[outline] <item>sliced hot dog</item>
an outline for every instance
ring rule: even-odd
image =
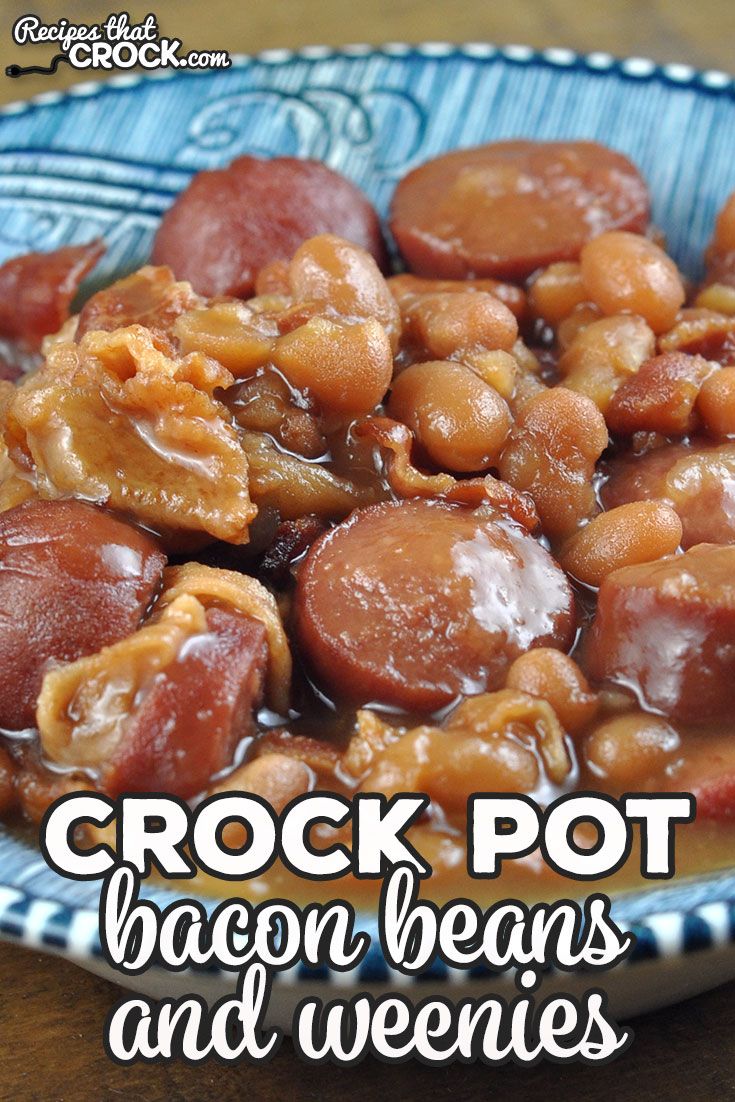
[[[143,690],[137,706],[127,720],[112,760],[102,765],[101,779],[104,789],[113,796],[125,791],[163,791],[188,798],[204,790],[213,776],[232,763],[237,744],[252,730],[253,710],[261,700],[268,653],[264,623],[231,609],[211,608],[206,614],[208,632],[190,639],[176,660]]]
[[[670,786],[672,790],[694,793],[697,801],[697,820],[725,821],[735,819],[735,743],[730,732],[720,734],[709,732],[700,738],[689,737],[686,741],[682,764],[672,777]]]
[[[257,273],[273,261],[290,259],[303,241],[320,234],[333,233],[366,249],[385,268],[386,254],[378,217],[370,202],[351,182],[319,162],[289,158],[263,159],[246,155],[233,161],[228,168],[198,173],[163,218],[153,245],[153,264],[169,265],[178,279],[189,281],[198,293],[209,296],[227,294],[245,298],[252,294]]]
[[[51,663],[73,661],[121,639],[138,628],[160,586],[165,557],[151,538],[100,509],[77,501],[44,502],[32,500],[0,514],[0,728],[19,729],[34,726],[36,702],[45,670]]]
[[[294,610],[298,637],[309,664],[333,694],[362,702],[378,701],[417,711],[436,709],[461,693],[471,694],[500,687],[511,661],[532,646],[570,647],[575,628],[574,601],[565,576],[543,547],[511,522],[460,506],[436,501],[410,500],[378,504],[359,510],[313,544],[298,578]]]
[[[93,268],[104,252],[104,245],[98,240],[85,245],[65,246],[49,253],[33,252],[11,259],[0,267],[0,336],[18,341],[28,349],[39,349],[43,337],[58,331],[69,316],[69,307],[85,275]]]
[[[655,562],[621,568],[606,576],[599,590],[597,610],[587,643],[587,665],[590,673],[595,680],[610,680],[634,689],[648,706],[668,716],[694,725],[731,717],[735,706],[735,546],[702,544],[681,555],[668,556]]]
[[[613,228],[643,233],[649,220],[649,198],[646,184],[635,166],[624,156],[594,142],[536,142],[519,140],[500,142],[443,155],[410,172],[397,186],[391,210],[391,230],[410,269],[419,275],[453,279],[478,276],[519,279],[552,262],[577,259],[585,241]]]
[[[686,548],[703,542],[727,544],[735,542],[735,444],[727,443],[720,445],[699,441],[694,444],[680,443],[664,445],[642,456],[622,456],[609,464],[610,477],[601,490],[602,500],[607,510],[631,501],[658,500],[666,502],[678,513],[683,525],[682,545]]]

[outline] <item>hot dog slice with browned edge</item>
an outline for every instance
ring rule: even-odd
[[[74,500],[47,502],[30,500],[0,515],[0,727],[13,730],[34,726],[36,703],[46,669],[55,662],[68,662],[93,653],[127,636],[139,627],[160,586],[165,557],[151,537],[100,509]]]
[[[735,443],[729,441],[718,445],[699,439],[691,443],[681,442],[665,444],[639,456],[632,453],[625,453],[608,464],[609,477],[601,488],[601,498],[606,510],[632,501],[659,500],[668,504],[679,514],[683,527],[682,547],[688,548],[704,542],[726,544],[735,542]]]
[[[188,798],[202,791],[215,775],[231,764],[240,739],[253,732],[253,710],[261,701],[268,653],[265,624],[233,609],[213,607],[206,612],[207,632],[190,639],[176,660],[142,690],[138,703],[124,724],[118,744],[111,761],[101,763],[101,784],[113,796],[125,791],[161,791]]]
[[[25,349],[34,350],[39,348],[43,337],[57,332],[68,318],[70,305],[82,281],[104,253],[104,244],[99,240],[83,245],[69,245],[47,253],[33,252],[10,259],[0,267],[0,336],[19,342]]]
[[[513,659],[533,646],[571,647],[575,626],[574,599],[564,574],[543,547],[510,521],[470,508],[437,501],[407,500],[362,508],[318,540],[311,549],[298,577],[295,601],[296,632],[307,660],[319,679],[337,696],[363,702],[378,701],[410,710],[426,711],[438,708],[458,696],[499,688]]]
[[[245,298],[253,294],[257,272],[277,260],[289,260],[304,241],[319,234],[332,233],[365,248],[383,268],[387,261],[379,220],[370,202],[349,180],[317,161],[285,157],[268,160],[243,155],[226,168],[198,173],[164,216],[153,243],[152,263],[169,266],[179,280],[188,280],[196,292],[209,296],[226,294]]]
[[[555,261],[576,260],[584,243],[605,231],[619,229],[644,233],[649,221],[649,197],[646,184],[635,166],[623,155],[594,142],[540,142],[513,140],[452,152],[436,158],[410,172],[397,186],[391,209],[391,229],[409,269],[419,275],[450,279],[482,276],[518,280]]]
[[[671,718],[694,724],[731,718],[735,704],[735,546],[700,544],[681,555],[669,556],[657,561],[618,569],[605,578],[599,590],[597,611],[587,643],[587,668],[594,679],[614,681],[634,690],[647,706]]]

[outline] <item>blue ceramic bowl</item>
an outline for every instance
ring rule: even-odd
[[[445,150],[508,137],[599,139],[630,155],[651,184],[655,217],[682,269],[695,278],[716,211],[735,184],[735,81],[725,73],[696,71],[681,65],[659,67],[644,59],[616,60],[604,53],[581,57],[568,50],[533,51],[524,47],[391,44],[384,47],[308,48],[295,53],[279,50],[236,60],[231,70],[208,73],[163,73],[154,78],[123,76],[101,83],[79,84],[65,94],[52,92],[0,109],[0,261],[16,254],[104,236],[109,250],[94,279],[101,284],[145,261],[161,214],[197,170],[222,165],[243,152],[318,158],[352,178],[385,213],[396,181],[414,166]],[[614,909],[619,922],[636,929],[639,939],[633,960],[608,978],[611,993],[620,1014],[648,1009],[735,976],[735,870],[618,896]],[[98,947],[95,886],[67,881],[50,872],[35,848],[0,826],[0,936],[62,953],[95,970],[105,971]],[[196,988],[214,996],[233,979],[217,973],[188,977],[159,975],[153,971],[135,982],[151,993]],[[305,971],[279,978],[272,1007],[275,1021],[286,1022],[290,1006],[313,984],[340,979]],[[435,985],[456,994],[497,981],[438,970],[420,989],[423,997]],[[395,982],[376,950],[349,983],[379,987]]]

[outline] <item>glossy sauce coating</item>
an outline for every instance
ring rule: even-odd
[[[177,318],[200,304],[202,300],[193,291],[189,284],[177,282],[168,267],[146,266],[108,287],[93,294],[81,308],[74,340],[79,341],[88,332],[94,330],[113,331],[121,327],[138,324],[147,328],[163,351],[172,351],[172,329]]]
[[[538,143],[526,141],[508,141],[445,154],[415,169],[398,184],[391,209],[391,228],[409,268],[419,275],[454,279],[477,276],[519,279],[554,261],[576,260],[585,241],[607,230],[620,229],[643,232],[647,226],[649,202],[646,186],[636,168],[623,156],[593,142]]]
[[[450,701],[460,693],[499,687],[511,661],[529,647],[546,645],[569,649],[575,630],[574,600],[566,579],[545,550],[519,527],[498,517],[439,502],[407,501],[377,505],[357,512],[314,544],[299,574],[295,598],[295,628],[308,663],[335,694],[362,702],[377,700],[408,709],[430,711]]]
[[[631,313],[643,317],[655,333],[665,332],[674,324],[678,311],[685,301],[685,290],[676,265],[656,243],[638,234],[617,231],[605,233],[595,237],[581,248],[580,263],[582,284],[589,299],[607,315]]]
[[[705,380],[717,370],[717,365],[701,357],[678,352],[668,352],[648,360],[616,390],[605,413],[609,428],[615,433],[627,436],[639,431],[657,432],[669,436],[683,436],[691,433],[700,425],[696,405],[700,390]]]

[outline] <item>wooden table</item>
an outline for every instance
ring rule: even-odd
[[[617,0],[523,0],[519,3],[494,3],[489,0],[369,0],[360,4],[342,0],[253,0],[241,4],[226,0],[163,0],[115,4],[110,0],[3,0],[0,9],[0,103],[62,86],[80,78],[63,65],[54,78],[31,76],[14,81],[2,75],[7,64],[48,64],[54,51],[47,46],[17,47],[9,34],[13,21],[30,10],[49,23],[64,17],[73,22],[94,22],[124,7],[135,21],[154,9],[163,34],[181,39],[187,49],[225,49],[246,54],[270,47],[294,47],[310,44],[378,43],[390,41],[491,41],[501,43],[524,43],[537,47],[564,45],[581,51],[604,50],[623,56],[646,56],[661,61],[683,61],[702,68],[734,68],[735,6],[730,0]]]
[[[619,1060],[603,1069],[545,1066],[531,1070],[462,1068],[435,1071],[415,1066],[386,1067],[371,1061],[357,1070],[317,1069],[298,1064],[287,1044],[271,1066],[263,1068],[114,1067],[106,1058],[101,1043],[102,1023],[119,990],[65,962],[0,945],[0,1098],[21,1102],[104,1102],[120,1098],[153,1102],[226,1102],[244,1097],[259,1102],[311,1099],[327,1102],[428,1097],[467,1099],[564,1099],[650,1102],[687,1097],[692,1102],[735,1098],[735,984],[637,1021],[634,1047]],[[608,0],[598,4],[575,0],[526,0],[519,4],[494,4],[487,0],[373,0],[359,5],[340,0],[276,0],[236,4],[229,0],[179,0],[177,4],[125,4],[134,19],[142,19],[153,6],[164,34],[181,38],[187,48],[252,52],[268,47],[328,43],[437,40],[523,42],[540,47],[555,45],[688,62],[700,67],[730,69],[734,66],[735,4],[729,0],[664,0]],[[10,41],[9,26],[30,8],[44,20],[95,21],[122,6],[96,0],[33,0],[2,0],[0,73],[8,63],[45,64],[52,55],[48,48],[19,48]],[[16,81],[0,76],[0,103],[58,87],[74,78],[67,70],[55,78],[31,77]]]
[[[449,1099],[458,1102],[558,1102],[677,1102],[725,1102],[735,1096],[735,983],[681,1005],[636,1020],[634,1045],[618,1060],[603,1068],[545,1065],[532,1069],[457,1066],[438,1070],[415,1065],[387,1066],[370,1059],[356,1068],[313,1067],[297,1062],[287,1041],[270,1066],[224,1068],[214,1064],[193,1068],[181,1065],[121,1068],[108,1061],[101,1042],[102,1023],[120,990],[66,962],[7,947],[0,947],[0,1098],[9,1102],[139,1102],[309,1102],[409,1102],[413,1099]]]

